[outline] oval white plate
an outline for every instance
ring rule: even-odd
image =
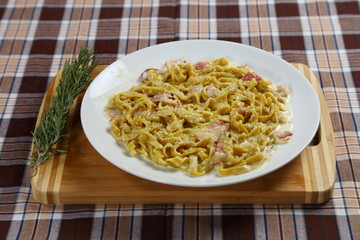
[[[310,142],[317,131],[320,118],[320,106],[316,93],[306,78],[291,65],[282,59],[262,50],[246,45],[223,41],[209,40],[190,40],[166,43],[146,48],[130,54],[114,62],[98,75],[90,85],[85,94],[81,108],[81,120],[84,132],[92,145],[103,157],[116,166],[123,170],[142,178],[157,182],[179,186],[200,187],[207,187],[227,185],[247,181],[262,176],[282,167],[296,157]],[[129,156],[127,152],[111,135],[107,118],[104,113],[104,108],[107,104],[109,94],[112,94],[128,90],[132,85],[137,84],[139,75],[147,68],[160,68],[166,60],[181,58],[194,63],[201,60],[211,60],[226,56],[230,61],[240,64],[248,64],[250,68],[262,76],[276,84],[285,84],[291,88],[291,102],[293,110],[293,120],[294,126],[292,130],[293,134],[291,141],[276,150],[269,161],[259,168],[244,174],[232,176],[220,177],[213,173],[200,177],[191,177],[180,171],[157,166],[151,162],[138,158]]]

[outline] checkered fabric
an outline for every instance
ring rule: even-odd
[[[208,239],[360,239],[360,109],[359,105],[360,87],[360,1],[272,0],[241,1],[227,0],[199,0],[195,1],[175,0],[124,0],[120,1],[102,0],[0,0],[0,149],[0,239]],[[263,49],[292,62],[304,63],[310,67],[320,81],[330,112],[335,134],[337,173],[334,193],[330,201],[321,205],[279,204],[232,205],[208,204],[112,205],[42,205],[32,198],[27,165],[32,139],[30,133],[34,128],[41,102],[48,85],[66,60],[76,56],[82,46],[93,49],[101,64],[108,64],[136,50],[160,43],[187,39],[216,39],[242,43]]]

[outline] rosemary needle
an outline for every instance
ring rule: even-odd
[[[66,61],[62,73],[61,79],[58,86],[56,88],[57,94],[52,96],[51,106],[46,106],[47,110],[44,114],[38,127],[31,133],[33,137],[33,142],[36,149],[29,158],[29,167],[33,169],[32,177],[37,174],[39,166],[51,157],[57,154],[66,152],[66,150],[54,148],[55,144],[62,140],[64,136],[63,131],[66,125],[69,115],[69,110],[78,94],[83,91],[86,86],[91,82],[90,75],[91,72],[98,64],[92,51],[82,47],[77,58],[70,61]]]

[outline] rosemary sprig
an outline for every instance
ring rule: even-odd
[[[44,114],[39,125],[32,134],[33,136],[33,142],[36,149],[29,158],[29,167],[33,169],[32,177],[37,174],[39,166],[51,157],[57,154],[67,152],[66,150],[54,148],[54,145],[60,141],[65,135],[62,133],[66,125],[69,115],[69,110],[78,94],[83,91],[86,86],[91,82],[90,77],[90,73],[98,64],[92,51],[85,48],[82,48],[77,58],[70,61],[66,61],[62,73],[61,79],[58,86],[56,88],[57,94],[52,97],[52,104],[46,106],[47,110]]]

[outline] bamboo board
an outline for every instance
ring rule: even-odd
[[[84,134],[80,120],[80,108],[82,96],[79,96],[71,110],[70,117],[66,130],[68,137],[56,147],[68,149],[68,153],[55,156],[40,167],[39,172],[31,181],[33,195],[36,201],[48,204],[131,204],[150,203],[321,203],[326,202],[332,195],[335,179],[335,156],[333,132],[331,121],[326,103],[320,86],[314,74],[304,64],[292,64],[308,78],[318,95],[321,106],[321,119],[316,141],[305,149],[298,157],[288,164],[275,172],[251,181],[227,186],[206,188],[177,187],[153,182],[139,178],[119,169],[100,156],[90,144]],[[47,92],[40,110],[37,125],[44,111],[44,106],[49,103],[61,76],[60,71],[50,86]],[[102,71],[106,66],[98,66],[93,72],[94,77]]]

